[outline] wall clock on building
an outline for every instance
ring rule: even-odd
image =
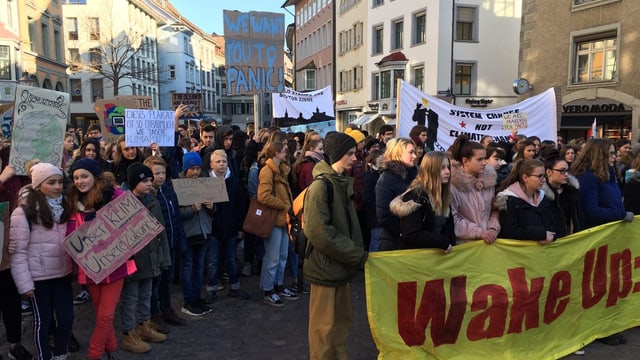
[[[515,80],[513,84],[513,90],[516,94],[521,95],[526,93],[532,89],[532,87],[528,80],[524,78],[520,78],[516,80]]]

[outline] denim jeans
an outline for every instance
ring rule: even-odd
[[[229,277],[229,282],[232,290],[236,290],[240,288],[240,282],[237,257],[237,242],[236,238],[232,237],[223,241],[215,240],[218,248],[208,251],[207,270],[207,276],[209,280],[208,285],[209,283],[208,289],[216,289],[218,285],[219,279],[222,274],[223,267],[226,266],[226,271]],[[212,259],[215,254],[217,258],[214,262]]]
[[[369,250],[369,252],[374,252],[379,251],[379,239],[382,231],[382,227],[376,227],[370,229],[371,236],[371,240]]]
[[[205,259],[205,268],[207,279],[207,291],[214,291],[217,287],[220,275],[219,270],[219,265],[223,262],[220,256],[221,251],[220,247],[220,243],[216,237],[210,236],[207,240],[205,246],[205,250],[206,254]]]
[[[205,259],[205,250],[206,245],[197,245],[195,246],[187,245],[181,254],[181,272],[180,281],[185,304],[200,299],[203,279]]]
[[[138,323],[142,323],[150,319],[150,302],[152,290],[153,277],[144,279],[134,280],[125,279],[120,300],[121,306],[122,330],[126,332],[135,328]]]
[[[283,285],[284,279],[284,272],[286,264],[289,246],[289,239],[286,227],[276,227],[272,230],[270,238],[264,240],[265,252],[261,274],[261,287],[263,291],[272,291],[275,285]]]

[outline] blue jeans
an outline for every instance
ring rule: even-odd
[[[222,262],[220,258],[221,249],[220,243],[216,237],[210,236],[207,240],[205,246],[206,257],[205,258],[205,269],[207,277],[207,291],[216,291],[219,280],[220,274],[218,270],[219,266]]]
[[[371,236],[371,240],[369,250],[369,252],[374,252],[379,251],[379,239],[382,231],[382,227],[376,227],[370,229]]]
[[[52,319],[53,312],[55,312],[57,322],[57,326],[55,332],[55,350],[54,355],[62,355],[67,353],[68,341],[71,333],[74,318],[73,307],[73,295],[71,285],[71,275],[65,277],[36,281],[34,283],[35,289],[32,301],[34,320],[34,342],[38,355],[38,359],[50,359],[51,355],[49,341],[49,331]]]
[[[180,281],[184,300],[186,304],[200,299],[203,279],[205,259],[205,245],[197,245],[195,246],[187,245],[181,254],[181,266]]]
[[[286,227],[276,227],[272,230],[270,238],[264,240],[265,252],[261,274],[261,287],[263,291],[272,291],[275,285],[283,285],[284,279],[284,272],[286,264],[289,246],[289,239]]]
[[[153,277],[136,280],[125,279],[120,299],[121,306],[122,330],[126,332],[135,328],[138,323],[142,323],[150,319],[151,315],[150,309]]]

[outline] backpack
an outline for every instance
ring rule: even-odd
[[[295,248],[298,255],[301,260],[307,257],[307,239],[304,233],[304,204],[307,192],[310,186],[306,188],[293,200],[292,208],[289,212],[289,232],[290,238],[294,243]],[[319,176],[315,177],[312,183],[320,179],[327,187],[327,203],[330,207],[333,202],[333,185],[327,177]]]

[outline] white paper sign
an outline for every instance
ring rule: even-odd
[[[175,127],[174,111],[158,110],[130,109],[125,109],[125,142],[126,146],[148,146],[152,143],[156,143],[160,146],[174,146]]]

